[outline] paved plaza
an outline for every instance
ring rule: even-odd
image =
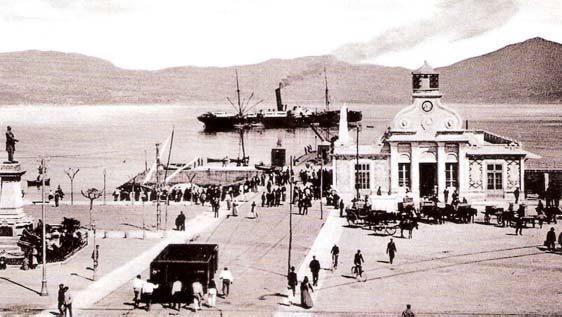
[[[189,218],[186,233],[169,232],[164,239],[115,238],[99,239],[102,254],[97,283],[92,281],[90,246],[63,264],[48,264],[50,297],[40,297],[41,270],[23,271],[13,268],[0,272],[0,284],[5,291],[0,296],[3,312],[55,313],[57,284],[70,285],[75,294],[76,310],[79,315],[180,315],[193,314],[206,316],[365,315],[398,315],[409,302],[417,314],[550,314],[562,311],[561,291],[558,284],[562,277],[561,254],[547,253],[542,246],[549,225],[525,229],[522,236],[514,236],[515,229],[482,224],[480,214],[474,224],[447,223],[442,225],[423,223],[413,233],[413,239],[394,238],[398,251],[394,264],[389,264],[385,251],[389,238],[360,227],[349,226],[336,209],[324,207],[324,219],[320,219],[319,203],[317,201],[307,216],[298,215],[295,207],[293,218],[292,264],[297,268],[300,280],[305,275],[311,276],[308,265],[312,255],[316,255],[322,266],[319,284],[313,293],[314,307],[308,310],[299,306],[300,297],[297,293],[297,305],[287,306],[286,285],[289,215],[287,205],[270,208],[259,208],[259,219],[248,219],[249,203],[242,206],[238,217],[229,217],[224,209],[216,221],[206,206],[170,206],[169,210],[185,209]],[[207,308],[195,313],[188,308],[179,313],[161,304],[154,304],[150,313],[140,309],[133,310],[132,301],[131,278],[138,272],[148,278],[148,265],[165,243],[191,240],[198,243],[219,243],[219,270],[226,265],[233,272],[234,280],[229,298],[219,298],[216,308]],[[366,282],[358,282],[351,275],[353,255],[360,248],[366,261],[364,265]],[[335,242],[341,249],[339,269],[331,272],[329,250]],[[138,207],[111,206],[126,215]],[[557,233],[562,232],[562,224],[554,225]]]

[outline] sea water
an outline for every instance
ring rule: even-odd
[[[64,171],[69,168],[80,169],[74,181],[74,192],[93,187],[102,189],[104,184],[104,170],[106,175],[106,187],[109,192],[153,163],[155,156],[155,143],[164,143],[173,130],[175,131],[170,158],[171,163],[187,162],[198,156],[220,158],[227,156],[231,158],[242,157],[242,140],[238,132],[203,133],[203,126],[195,117],[207,111],[227,111],[229,105],[204,103],[183,105],[21,105],[0,107],[0,125],[3,129],[10,124],[17,139],[15,158],[27,172],[23,179],[36,179],[40,156],[48,157],[48,175],[54,188],[59,184],[67,193],[70,189],[70,182]],[[478,105],[452,104],[448,106],[458,111],[462,118],[468,120],[470,129],[482,129],[520,141],[526,150],[542,155],[542,162],[560,161],[562,151],[562,107],[558,105]],[[255,130],[244,133],[244,150],[251,159],[251,164],[270,161],[270,149],[280,142],[287,150],[287,155],[301,155],[305,146],[318,144],[319,140],[311,129],[281,130]],[[359,137],[361,144],[375,143],[390,124],[393,117],[405,105],[365,105],[347,104],[350,109],[362,111],[364,117]],[[23,189],[30,194],[36,194],[37,188],[27,188],[24,182]],[[168,161],[169,148],[164,154],[164,163]],[[357,133],[352,130],[351,134],[354,140]],[[332,136],[338,132],[334,128]]]

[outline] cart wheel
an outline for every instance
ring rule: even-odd
[[[502,217],[503,219],[502,215],[497,215],[497,222],[498,224],[502,224],[503,222],[503,221]]]
[[[392,236],[395,234],[397,230],[396,227],[386,227],[385,230],[386,234]]]

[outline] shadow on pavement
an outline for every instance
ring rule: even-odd
[[[282,297],[286,298],[289,297],[285,294],[283,294],[278,292],[276,293],[270,294],[266,294],[259,297],[257,298],[260,300],[265,300],[269,297]]]
[[[40,295],[40,292],[37,291],[31,288],[5,277],[1,277],[0,279],[4,280],[13,284],[21,287],[25,289],[35,293],[35,294]]]
[[[91,281],[95,281],[91,278],[87,277],[81,275],[77,273],[72,273],[69,275],[80,277],[87,280]]]

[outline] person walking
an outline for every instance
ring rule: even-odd
[[[158,288],[158,284],[153,284],[151,280],[147,280],[143,285],[142,294],[146,301],[146,311],[150,311],[150,307],[153,299],[153,295],[154,289]]]
[[[177,310],[177,311],[181,311],[182,287],[183,287],[182,283],[177,276],[175,277],[174,278],[174,282],[172,283],[171,292],[171,301],[169,304],[170,307]]]
[[[332,266],[334,270],[336,270],[338,265],[339,252],[339,248],[335,243],[331,250],[332,262]]]
[[[224,297],[227,297],[229,294],[230,285],[233,283],[233,278],[232,274],[228,269],[226,266],[223,271],[221,273],[219,279],[223,280],[222,281],[222,292]]]
[[[449,192],[448,188],[445,188],[443,192],[444,196],[444,203],[447,204],[448,200]]]
[[[57,301],[57,306],[61,317],[62,316],[63,316],[65,312],[65,305],[64,307],[65,299],[65,289],[64,284],[59,284],[58,294]]]
[[[340,213],[340,217],[343,217],[344,216],[343,213],[345,205],[344,204],[343,199],[340,199],[339,205]]]
[[[561,248],[562,251],[562,232],[561,232],[558,237],[558,244],[560,244]]]
[[[300,287],[301,293],[301,303],[302,307],[308,309],[312,307],[313,307],[313,303],[311,295],[311,292],[314,292],[313,288],[310,284],[307,276],[305,276],[302,282]]]
[[[68,286],[65,286],[64,289],[64,316],[68,316],[72,317],[73,316],[72,309],[72,302],[73,298]]]
[[[294,297],[296,296],[296,287],[298,284],[297,274],[296,274],[294,265],[290,268],[290,272],[289,272],[287,277],[288,281],[289,296],[289,305],[292,305]]]
[[[214,203],[213,208],[214,212],[214,216],[215,218],[219,218],[220,202],[218,198],[217,197],[214,201],[213,199]]]
[[[38,252],[37,248],[33,247],[31,254],[30,268],[33,269],[35,269],[38,265]]]
[[[176,218],[175,222],[177,231],[185,231],[185,223],[186,217],[182,210],[180,213]]]
[[[553,226],[547,234],[545,243],[549,251],[550,251],[554,252],[555,250],[556,236],[555,229]]]
[[[415,315],[413,311],[411,309],[411,305],[409,304],[406,305],[406,310],[402,312],[402,317],[415,317]]]
[[[319,261],[317,260],[315,256],[313,256],[313,258],[309,264],[309,267],[312,274],[313,280],[313,286],[317,286],[318,279],[321,266]]]
[[[64,193],[61,188],[59,184],[57,188],[55,191],[54,197],[55,201],[55,207],[58,207],[59,205],[59,200],[63,199],[64,197]]]
[[[516,189],[514,191],[515,204],[518,204],[520,194],[520,190],[519,187],[516,187]]]
[[[236,217],[238,216],[238,201],[235,199],[232,204],[232,212],[231,216]]]
[[[91,257],[93,261],[93,268],[96,269],[97,269],[99,261],[99,245],[96,245],[92,253]]]
[[[357,276],[360,277],[362,277],[362,271],[363,273],[362,267],[362,263],[364,263],[364,259],[361,253],[361,250],[357,250],[357,252],[354,256],[354,264]]]
[[[203,289],[202,285],[199,281],[199,279],[194,279],[196,280],[192,283],[193,299],[193,303],[195,311],[196,312],[201,309],[201,305],[203,298]]]
[[[141,300],[141,293],[143,288],[144,282],[141,278],[141,275],[137,275],[135,279],[134,278],[132,287],[133,285],[134,299],[133,298],[134,305],[134,309],[139,308],[139,304]]]
[[[523,226],[524,222],[523,221],[523,217],[521,216],[517,216],[515,220],[516,224],[516,235],[522,235]]]
[[[251,205],[250,213],[248,217],[250,218],[254,218],[254,219],[258,217],[258,215],[255,208],[256,207],[256,203],[254,200]]]
[[[212,278],[209,282],[207,290],[207,303],[209,307],[212,307],[216,306],[217,289],[215,281]]]
[[[393,260],[397,251],[395,243],[394,243],[392,238],[391,238],[389,243],[388,243],[386,252],[389,256],[390,264],[393,264]]]

